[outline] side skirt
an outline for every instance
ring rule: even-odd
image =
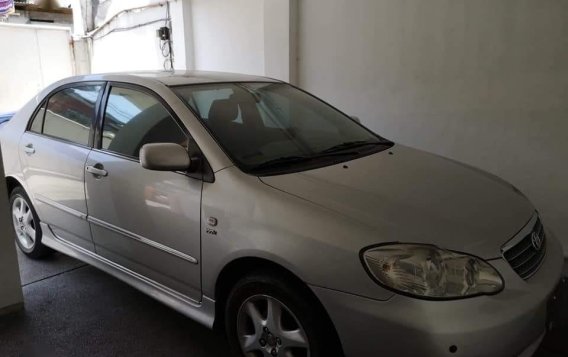
[[[197,302],[186,296],[115,263],[90,251],[57,237],[47,224],[41,222],[42,232],[43,232],[42,243],[49,247],[62,253],[82,261],[99,269],[113,276],[161,302],[179,312],[211,329],[213,328],[215,316],[215,301],[203,295],[202,302]]]

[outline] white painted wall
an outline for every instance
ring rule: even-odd
[[[232,72],[263,75],[294,82],[296,77],[296,42],[297,0],[193,0],[169,0],[170,7],[174,61],[174,68]],[[160,42],[154,33],[163,23],[146,24],[165,17],[165,6],[155,7],[147,7],[158,4],[163,4],[167,0],[133,0],[128,2],[109,0],[98,11],[96,17],[96,25],[103,27],[92,35],[90,51],[90,71],[94,73],[141,70],[163,69],[164,59],[159,50]],[[74,5],[75,36],[80,37],[85,35],[80,5]],[[82,61],[78,67],[83,68],[86,61]],[[120,11],[139,8],[125,13]],[[125,31],[116,31],[126,28],[131,28]]]
[[[179,69],[194,69],[193,21],[191,5],[191,0],[182,0],[170,2],[170,8],[172,19],[172,44],[174,56],[174,68]]]
[[[395,141],[466,162],[494,173],[512,182],[528,195],[541,212],[547,224],[563,239],[566,254],[568,250],[568,29],[566,22],[568,2],[549,0],[540,1],[522,0],[482,1],[458,0],[358,0],[300,0],[299,19],[299,85],[333,103],[346,112],[360,117],[364,124]]]
[[[243,73],[260,75],[264,74],[264,9],[263,0],[192,0],[194,53],[195,63],[195,69]]]
[[[92,37],[91,58],[91,73],[163,69],[164,58],[160,52],[160,41],[156,35],[156,30],[164,25],[164,21],[126,31],[118,31],[109,33],[112,29],[130,27],[152,21],[166,18],[166,7],[155,7],[138,12],[128,13],[118,16],[110,25],[105,27]]]
[[[0,46],[3,50],[0,60],[0,112],[13,111],[18,109],[40,90],[55,81],[73,75],[73,67],[72,52],[69,44],[71,31],[67,28],[60,28],[31,25],[0,24]]]
[[[298,0],[270,0],[264,2],[264,75],[273,78],[284,80],[295,84],[297,81],[297,19]]]
[[[8,201],[6,184],[4,180],[0,180],[0,288],[0,315],[4,313],[12,310],[23,303],[23,299],[15,243],[15,234],[12,228],[10,210]],[[0,177],[4,177],[4,173],[2,155],[0,150]]]
[[[157,30],[165,25],[167,14],[165,0],[133,0],[128,2],[122,1],[109,1],[105,3],[105,11],[97,14],[96,26],[101,26],[101,30],[92,35],[90,51],[90,69],[92,73],[146,70],[163,70],[166,59],[163,55],[160,47],[161,43],[156,34]],[[178,0],[169,2],[172,34],[172,52],[174,56],[174,69],[180,69],[193,68],[193,56],[190,0]],[[75,11],[76,21],[80,21],[83,15]],[[84,33],[76,33],[76,36],[84,35]],[[124,10],[133,10],[126,12],[120,12]],[[168,63],[166,68],[170,68]]]

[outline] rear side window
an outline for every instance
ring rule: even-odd
[[[42,133],[57,138],[81,145],[88,145],[92,121],[94,117],[96,103],[103,85],[85,85],[65,89],[58,92],[50,97],[47,103]],[[34,120],[32,127],[37,127]]]
[[[107,102],[104,119],[102,137],[102,149],[110,151],[130,157],[138,158],[140,149],[144,144],[153,143],[176,143],[188,148],[188,137],[182,130],[168,111],[155,97],[144,92],[128,88],[112,87]]]
[[[44,102],[41,106],[40,108],[33,119],[32,123],[30,127],[30,131],[37,133],[42,133],[43,121],[44,121],[45,107],[46,103]]]

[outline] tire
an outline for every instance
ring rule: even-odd
[[[14,229],[16,233],[16,242],[20,250],[27,256],[33,259],[39,259],[50,255],[54,250],[42,244],[42,232],[38,216],[26,192],[21,187],[17,187],[10,193],[10,212]]]
[[[269,275],[258,273],[253,273],[238,281],[229,294],[225,310],[225,325],[226,333],[233,355],[251,357],[258,356],[313,357],[328,357],[343,356],[338,338],[330,321],[322,307],[308,292],[305,286],[277,274]],[[281,311],[280,325],[276,323],[277,319],[269,317],[278,315],[277,310]],[[251,347],[245,349],[245,344]],[[298,348],[291,348],[294,344]]]

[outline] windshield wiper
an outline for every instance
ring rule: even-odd
[[[291,164],[308,161],[312,159],[312,157],[306,156],[284,156],[286,157],[281,157],[274,159],[269,160],[258,165],[254,167],[255,170],[268,168]]]
[[[346,142],[333,146],[322,151],[320,154],[333,153],[344,150],[358,148],[372,145],[373,146],[382,145],[386,144],[379,141],[373,141],[357,140],[359,141],[354,141]]]
[[[314,155],[306,156],[287,156],[269,160],[258,165],[254,167],[254,170],[264,169],[282,166],[286,166],[286,165],[306,162],[322,158],[336,156],[357,155],[358,152],[349,151],[351,152],[337,152],[319,153]]]

